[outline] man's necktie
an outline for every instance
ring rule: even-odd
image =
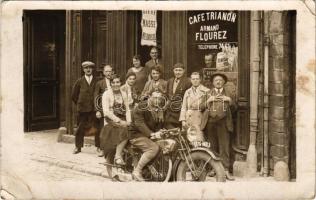
[[[173,93],[175,93],[177,87],[179,82],[179,79],[175,79],[173,87]]]

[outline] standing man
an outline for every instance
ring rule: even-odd
[[[86,129],[92,124],[96,124],[96,117],[94,107],[94,98],[93,94],[95,89],[96,80],[93,76],[93,71],[95,64],[90,61],[86,61],[82,63],[83,72],[84,70],[84,75],[75,82],[72,92],[72,101],[76,104],[78,113],[78,128],[75,135],[75,148],[73,152],[75,154],[81,152],[81,148],[83,147],[84,137]]]
[[[184,66],[182,63],[178,63],[173,66],[174,77],[168,80],[167,85],[167,90],[168,104],[166,114],[166,123],[165,125],[167,129],[175,128],[177,127],[181,127],[181,123],[179,120],[182,103],[185,91],[190,88],[192,84],[191,83],[190,79],[185,76],[184,75],[185,71]]]
[[[188,135],[188,139],[192,142],[193,141],[204,141],[204,135],[202,131],[205,127],[207,116],[205,118],[206,109],[206,105],[207,95],[210,90],[201,84],[201,78],[200,73],[194,71],[191,75],[191,80],[192,86],[184,94],[182,106],[179,119],[182,123],[182,127],[191,129],[195,130],[195,135]]]
[[[103,72],[104,78],[100,80],[96,83],[94,94],[95,106],[96,116],[98,123],[98,129],[95,136],[95,145],[97,149],[98,156],[100,157],[104,156],[104,154],[103,150],[100,149],[100,134],[101,130],[104,125],[104,120],[102,119],[104,115],[103,116],[102,103],[102,99],[101,99],[103,94],[107,89],[111,88],[110,81],[111,77],[113,73],[113,69],[112,69],[111,65],[105,65],[103,68]]]
[[[236,107],[233,95],[226,91],[223,86],[227,81],[227,76],[221,73],[214,73],[211,77],[211,81],[214,87],[209,93],[209,97],[207,101],[209,115],[207,124],[206,129],[206,134],[208,139],[212,146],[214,151],[218,153],[222,159],[223,165],[225,169],[227,180],[235,180],[229,173],[230,144],[230,134],[233,130],[232,111],[236,110]]]
[[[161,60],[158,58],[159,56],[158,48],[156,47],[152,47],[150,51],[150,55],[151,59],[145,63],[145,67],[148,72],[151,72],[151,69],[155,66],[159,64],[161,68],[162,73],[162,77],[163,79],[164,70],[162,64],[162,60]],[[150,75],[149,78],[150,80]]]

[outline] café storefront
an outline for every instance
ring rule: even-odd
[[[67,134],[73,134],[76,122],[76,114],[70,98],[72,86],[76,79],[82,75],[81,61],[90,60],[96,63],[97,76],[102,76],[102,65],[111,64],[117,74],[124,75],[132,65],[132,55],[141,54],[143,64],[150,59],[149,52],[151,46],[157,46],[160,51],[160,56],[163,62],[165,79],[172,77],[172,66],[178,62],[182,62],[186,67],[187,75],[194,71],[202,71],[205,83],[213,72],[222,67],[229,80],[227,87],[235,93],[238,106],[238,110],[234,117],[234,133],[232,137],[233,150],[232,164],[237,161],[247,161],[247,164],[264,175],[272,175],[274,167],[278,161],[286,163],[290,170],[291,177],[295,178],[295,129],[291,124],[294,118],[294,111],[289,108],[294,101],[295,55],[295,42],[291,42],[295,36],[295,13],[288,11],[279,12],[239,11],[109,11],[24,11],[24,48],[31,50],[24,54],[26,103],[25,124],[25,131],[65,127]],[[204,58],[206,54],[211,55],[213,63],[212,67],[205,67]],[[288,51],[287,47],[291,47],[292,51]],[[47,101],[48,96],[52,101]]]

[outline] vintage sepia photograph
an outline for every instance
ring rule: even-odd
[[[189,2],[137,2],[65,2],[61,5],[47,2],[27,6],[20,2],[2,2],[1,61],[1,89],[2,99],[1,132],[1,199],[215,199],[314,199],[315,193],[315,1],[283,1],[279,7],[269,4],[265,7],[249,2],[246,7],[235,1],[236,8],[217,2],[203,2],[199,5]]]

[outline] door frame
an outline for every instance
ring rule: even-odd
[[[64,72],[64,61],[65,59],[64,54],[65,38],[59,36],[64,36],[65,28],[65,11],[57,10],[59,11],[41,10],[25,10],[22,17],[23,25],[23,76],[24,80],[23,81],[24,85],[23,89],[24,93],[24,130],[25,132],[41,130],[56,128],[58,128],[60,124],[60,101],[62,97],[60,94],[60,86],[61,82],[60,77],[60,73]],[[55,74],[56,78],[55,101],[54,103],[56,120],[48,121],[45,120],[45,117],[36,123],[32,122],[32,93],[31,89],[32,85],[31,69],[32,65],[32,50],[34,43],[32,40],[33,34],[32,29],[33,23],[31,18],[45,14],[56,17],[58,22],[56,28],[59,46],[57,51],[57,59],[56,70]]]

